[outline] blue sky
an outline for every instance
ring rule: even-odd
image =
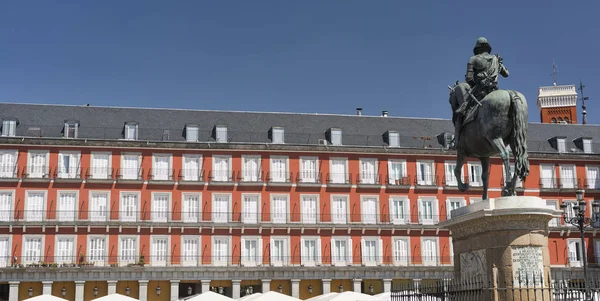
[[[600,1],[391,1],[313,0],[291,1],[149,1],[49,1],[0,1],[0,102],[49,103],[229,110],[280,111],[354,114],[355,107],[363,107],[365,114],[373,115],[387,109],[391,116],[450,118],[447,85],[464,78],[466,64],[478,35],[487,37],[510,71],[510,77],[501,79],[501,87],[519,90],[525,94],[529,105],[530,121],[540,121],[536,101],[538,86],[552,84],[552,59],[556,59],[559,70],[558,84],[578,84],[581,77],[586,87],[589,123],[600,123],[600,62],[600,24],[597,20]]]

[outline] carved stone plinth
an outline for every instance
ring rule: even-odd
[[[560,216],[560,211],[552,209],[546,207],[546,203],[542,198],[526,196],[515,196],[492,199],[451,211],[451,218],[440,225],[451,230],[453,242],[455,279],[466,282],[481,281],[481,286],[498,288],[500,292],[507,288],[518,288],[537,287],[538,291],[522,289],[521,294],[509,295],[495,293],[494,300],[551,300],[548,289],[540,292],[539,287],[548,288],[550,281],[550,269],[548,247],[548,223],[551,218]]]

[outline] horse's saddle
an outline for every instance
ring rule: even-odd
[[[468,108],[466,112],[464,113],[463,126],[470,122],[474,120],[477,115],[479,106],[476,104]]]

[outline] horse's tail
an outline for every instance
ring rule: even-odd
[[[510,91],[512,107],[514,144],[515,148],[513,151],[515,154],[515,172],[521,180],[525,180],[529,172],[529,165],[527,147],[527,142],[528,114],[526,104],[524,104],[524,99],[518,95],[518,93],[514,91]]]

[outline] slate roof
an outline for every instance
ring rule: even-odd
[[[139,123],[138,140],[159,141],[185,141],[185,124],[197,124],[200,130],[199,137],[200,142],[214,141],[213,132],[215,125],[227,125],[229,142],[252,143],[270,143],[269,130],[273,127],[283,127],[285,131],[285,143],[305,145],[318,144],[319,139],[325,139],[327,130],[331,128],[341,128],[343,133],[342,144],[349,146],[367,146],[380,147],[385,145],[383,135],[387,131],[399,131],[401,147],[416,148],[443,148],[436,137],[442,133],[454,133],[451,120],[442,119],[321,114],[220,111],[146,108],[107,107],[62,105],[0,103],[0,118],[4,119],[17,118],[19,122],[17,129],[17,136],[36,137],[62,137],[65,120],[77,120],[80,124],[77,137],[89,139],[123,139],[124,122],[135,121]],[[583,137],[593,138],[594,150],[600,151],[600,125],[548,124],[530,123],[528,134],[529,152],[557,152],[551,143],[551,138],[559,136],[566,137],[568,153],[572,150],[581,151],[581,146],[573,142]]]

